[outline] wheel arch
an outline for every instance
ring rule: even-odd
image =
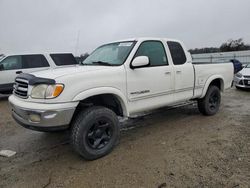
[[[222,93],[224,90],[224,78],[222,76],[218,75],[214,75],[214,76],[209,77],[206,82],[205,85],[204,90],[203,88],[202,96],[199,98],[203,98],[206,94],[209,87],[209,86],[213,85],[217,86],[220,90]]]
[[[127,109],[126,98],[121,91],[115,88],[106,87],[103,87],[99,88],[95,88],[84,91],[80,93],[73,98],[73,101],[79,101],[78,107],[76,108],[79,108],[85,105],[89,106],[91,102],[95,105],[100,105],[109,108],[114,111],[117,115],[122,116],[129,116],[128,110]]]

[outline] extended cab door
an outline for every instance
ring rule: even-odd
[[[22,68],[21,56],[8,56],[0,62],[0,93],[2,93],[9,92],[12,88],[14,81],[14,79],[19,72],[21,72]]]
[[[37,54],[35,55],[19,55],[9,56],[4,59],[0,62],[0,93],[10,92],[12,89],[15,78],[18,74],[24,73],[28,73],[41,70],[48,69],[49,65],[46,59],[43,55]]]
[[[173,82],[174,82],[173,67],[169,65],[168,60],[163,43],[160,41],[145,41],[140,44],[133,58],[140,56],[147,56],[149,59],[149,65],[145,67],[135,68],[136,69],[129,68],[126,70],[127,74],[127,94],[132,113],[135,112],[163,106],[168,103],[173,102],[173,89],[174,91]]]
[[[179,42],[173,41],[168,41],[167,44],[169,48],[172,59],[172,62],[174,66],[174,72],[175,80],[174,87],[175,91],[174,100],[177,102],[191,99],[193,97],[194,81],[194,71],[190,56],[188,56],[185,52],[182,46]]]

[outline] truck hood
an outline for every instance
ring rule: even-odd
[[[78,65],[74,66],[68,67],[63,67],[57,68],[41,71],[30,73],[37,77],[45,78],[56,79],[56,78],[68,75],[73,75],[77,73],[81,73],[93,71],[104,70],[112,67],[104,66],[85,66]]]

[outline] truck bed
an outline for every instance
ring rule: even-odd
[[[220,80],[224,80],[222,90],[230,88],[232,83],[233,77],[233,64],[229,62],[219,63],[213,63],[207,62],[209,63],[193,63],[195,74],[195,81],[194,98],[198,98],[202,96],[204,93],[202,92],[208,88],[203,87],[207,84],[205,83],[211,81],[214,77],[218,77],[222,79]]]

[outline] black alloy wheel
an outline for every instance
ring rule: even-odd
[[[105,107],[99,106],[93,106],[86,109],[81,110],[77,115],[75,119],[71,124],[72,128],[71,133],[71,141],[74,149],[78,153],[84,158],[88,160],[94,160],[104,156],[111,152],[117,144],[119,140],[120,135],[120,131],[119,122],[116,114],[112,110]]]
[[[218,108],[218,107],[220,100],[219,101],[220,98],[219,93],[217,91],[213,91],[210,96],[209,101],[209,107],[211,111],[213,111]]]
[[[93,149],[101,149],[107,145],[109,143],[112,136],[113,132],[112,126],[110,124],[113,122],[109,122],[109,120],[105,118],[101,118],[97,120],[96,120],[92,126],[90,128],[87,133],[86,140],[90,148],[91,147]]]
[[[221,100],[221,95],[220,90],[217,86],[213,85],[210,85],[208,89],[206,94],[203,98],[199,99],[198,100],[198,108],[200,112],[204,115],[209,116],[213,115],[217,113],[219,109]]]

